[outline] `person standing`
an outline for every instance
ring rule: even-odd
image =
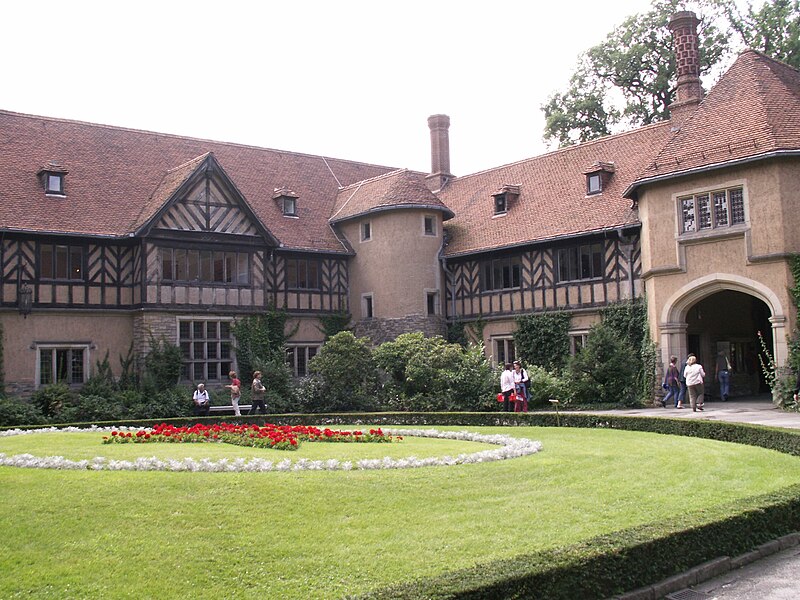
[[[500,380],[501,391],[503,396],[503,404],[505,412],[511,412],[511,396],[514,392],[515,388],[514,377],[511,369],[512,365],[509,363],[505,363],[504,370],[501,375]]]
[[[528,391],[529,379],[526,370],[522,368],[521,363],[518,359],[513,362],[513,374],[517,399],[514,412],[528,412],[528,407],[529,395]]]
[[[203,383],[199,383],[193,395],[194,409],[195,416],[208,416],[210,408],[210,396]]]
[[[253,380],[251,386],[252,396],[251,407],[248,414],[252,415],[256,414],[256,411],[259,407],[263,414],[267,413],[265,398],[266,389],[261,380],[262,374],[259,370],[253,373]]]
[[[676,408],[681,409],[684,407],[684,402],[686,398],[687,388],[686,381],[684,373],[686,368],[689,356],[695,356],[692,354],[687,355],[687,359],[683,361],[679,370],[679,389]]]
[[[669,365],[666,370],[665,374],[664,385],[667,386],[667,393],[662,401],[662,406],[665,407],[668,401],[673,401],[675,408],[682,408],[682,404],[680,398],[680,389],[681,385],[680,380],[680,374],[677,365],[677,356],[671,356]]]
[[[239,403],[241,396],[241,381],[238,379],[235,371],[229,371],[229,377],[232,384],[224,386],[230,390],[231,396],[231,403],[234,410],[234,416],[241,416],[239,405]]]
[[[720,389],[720,397],[722,401],[727,401],[729,394],[730,376],[731,366],[728,358],[724,351],[720,351],[717,356],[716,360],[715,377],[719,383]]]
[[[687,359],[687,364],[684,373],[685,378],[690,401],[693,411],[704,411],[704,379],[706,374],[702,366],[698,364],[694,355],[690,354]]]

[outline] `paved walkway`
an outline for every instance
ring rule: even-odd
[[[800,600],[800,545],[795,545],[800,537],[795,535],[793,539],[784,541],[789,547],[768,556],[752,561],[747,557],[738,557],[738,563],[744,566],[706,580],[687,587],[660,597],[679,600]],[[679,410],[672,407],[629,410],[603,411],[597,412],[638,416],[681,418],[751,423],[770,426],[800,429],[800,413],[786,412],[775,408],[768,395],[726,401],[707,401],[702,412],[693,412],[691,408]]]

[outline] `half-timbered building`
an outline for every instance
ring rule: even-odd
[[[87,379],[97,358],[147,352],[150,336],[164,337],[183,348],[185,381],[221,382],[237,361],[231,324],[239,317],[277,307],[290,313],[293,332],[288,357],[296,375],[302,375],[322,342],[320,315],[349,311],[357,333],[380,343],[409,330],[443,334],[447,323],[481,321],[485,349],[497,362],[512,358],[516,316],[555,310],[570,312],[574,348],[583,342],[600,309],[614,302],[646,295],[651,333],[664,359],[692,351],[709,365],[717,351],[725,349],[734,364],[734,393],[758,390],[757,331],[763,332],[779,365],[787,360],[787,335],[797,328],[789,259],[800,251],[800,214],[796,207],[800,176],[800,73],[757,52],[746,51],[706,96],[697,73],[696,17],[679,12],[670,24],[680,50],[678,88],[672,119],[466,176],[451,175],[447,115],[433,115],[428,121],[431,139],[431,173],[297,153],[0,111],[0,304],[7,389],[23,393],[59,379],[78,386]]]

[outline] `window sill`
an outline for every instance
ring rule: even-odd
[[[682,233],[677,237],[677,241],[681,244],[694,244],[720,240],[720,239],[740,237],[750,230],[749,224],[738,224],[733,226],[687,233]]]

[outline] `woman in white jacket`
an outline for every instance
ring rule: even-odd
[[[688,391],[691,406],[693,411],[704,411],[704,379],[706,374],[702,366],[698,364],[695,356],[690,354],[687,359],[684,375]]]

